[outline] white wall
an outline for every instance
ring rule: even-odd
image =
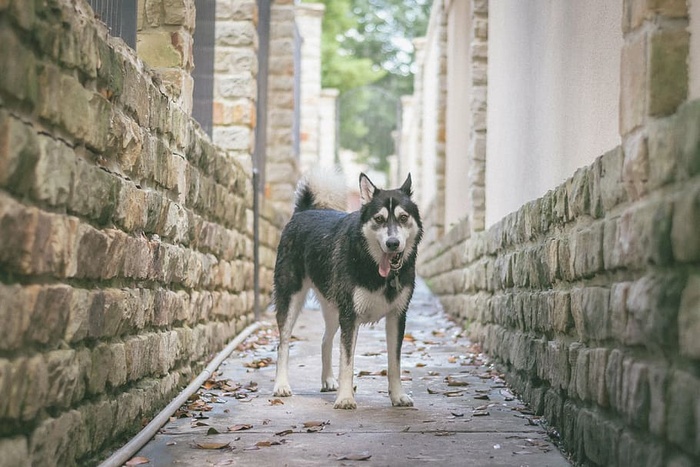
[[[486,183],[486,221],[487,227],[530,200],[539,197],[565,180],[579,167],[589,164],[598,156],[620,144],[618,125],[622,1],[602,0],[572,1],[550,0],[498,0],[489,3],[488,124]]]
[[[447,25],[447,95],[446,102],[445,191],[445,223],[446,229],[469,213],[469,198],[465,183],[468,177],[468,151],[471,126],[470,96],[472,91],[469,52],[471,30],[469,1],[452,0],[447,7],[448,18]]]
[[[436,149],[437,139],[439,76],[439,47],[432,45],[435,41],[439,41],[439,15],[432,14],[425,41],[423,61],[422,87],[422,104],[420,108],[422,125],[421,130],[421,144],[419,150],[422,163],[419,185],[415,191],[418,193],[419,207],[425,210],[434,201],[437,191],[437,176],[436,172],[437,160],[437,153]]]
[[[700,0],[688,0],[690,19],[690,24],[689,29],[691,33],[690,42],[689,64],[690,74],[689,99],[700,99]]]

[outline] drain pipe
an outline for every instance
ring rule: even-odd
[[[188,386],[144,427],[139,433],[126,444],[120,448],[101,464],[100,467],[121,467],[130,459],[147,443],[154,437],[162,426],[167,423],[176,410],[182,406],[192,394],[196,392],[201,386],[216,370],[227,357],[249,336],[265,324],[258,321],[248,326],[230,342]]]

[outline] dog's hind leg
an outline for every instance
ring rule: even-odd
[[[317,295],[322,308],[325,325],[325,330],[322,342],[322,376],[321,374],[322,383],[321,392],[337,391],[338,383],[333,374],[332,361],[332,353],[333,341],[339,327],[339,314],[337,308],[318,294]]]
[[[287,397],[292,395],[292,391],[289,383],[288,375],[289,353],[289,345],[295,323],[304,304],[309,286],[303,286],[300,291],[293,294],[289,297],[277,297],[276,304],[277,309],[276,316],[279,332],[279,341],[275,383],[273,391],[274,395],[280,397]]]
[[[386,338],[388,354],[388,391],[393,406],[409,407],[413,406],[413,400],[403,389],[401,382],[401,369],[400,365],[401,349],[405,330],[406,316],[405,311],[389,313],[386,317]]]
[[[341,318],[340,326],[341,330],[340,349],[339,382],[339,386],[334,406],[335,409],[356,409],[357,405],[354,398],[353,376],[354,368],[354,355],[358,331],[358,325],[353,318]]]

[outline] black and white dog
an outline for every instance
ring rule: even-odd
[[[288,377],[289,344],[294,324],[303,305],[309,288],[313,288],[320,302],[325,323],[325,331],[322,341],[322,391],[337,391],[334,409],[356,409],[353,387],[354,351],[360,324],[375,323],[386,316],[386,338],[388,350],[388,380],[390,400],[394,406],[413,406],[413,400],[403,390],[401,382],[400,357],[405,328],[406,312],[414,290],[417,248],[422,236],[422,225],[417,206],[411,199],[412,192],[410,173],[400,189],[383,190],[376,187],[364,173],[359,178],[361,209],[352,213],[342,212],[343,207],[331,206],[327,200],[334,195],[332,187],[313,179],[304,180],[298,185],[294,214],[282,233],[274,274],[276,316],[280,337],[274,395],[283,397],[292,395]],[[341,331],[339,381],[334,378],[332,367],[332,343],[339,326]]]

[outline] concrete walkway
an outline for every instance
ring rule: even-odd
[[[478,351],[446,317],[425,285],[419,282],[409,313],[403,352],[403,383],[415,401],[413,408],[393,408],[387,395],[385,338],[383,324],[361,328],[357,346],[355,381],[358,409],[353,411],[333,410],[335,393],[320,393],[320,339],[324,328],[320,310],[308,309],[302,313],[294,333],[298,340],[293,343],[290,354],[290,379],[295,396],[280,399],[272,396],[276,338],[273,326],[252,337],[220,367],[219,372],[175,418],[137,454],[146,465],[327,466],[331,465],[406,466],[428,463],[442,466],[566,466],[570,465],[549,439],[537,420],[518,399],[513,397],[496,371],[488,365]],[[334,351],[336,374],[338,353],[336,344]]]

